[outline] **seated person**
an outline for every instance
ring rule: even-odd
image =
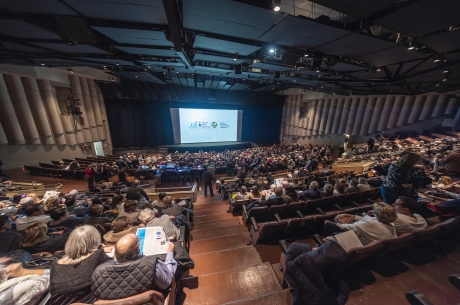
[[[84,215],[88,213],[89,208],[83,205],[78,204],[75,198],[73,197],[69,197],[71,198],[66,198],[65,203],[67,211],[70,214],[74,214],[79,217],[83,217]]]
[[[48,224],[51,220],[51,219],[48,215],[44,215],[43,212],[43,206],[33,204],[28,206],[25,210],[25,217],[19,218],[16,222],[16,228],[19,232],[23,230],[27,227],[33,224],[38,223],[43,223]]]
[[[361,192],[360,188],[358,186],[358,180],[355,178],[351,178],[349,181],[349,186],[345,189],[345,193],[347,194],[350,193],[356,193]]]
[[[247,211],[249,211],[252,207],[257,206],[266,206],[270,208],[273,205],[281,205],[286,203],[286,201],[284,197],[283,196],[283,188],[281,187],[276,187],[274,192],[275,196],[275,197],[267,199],[266,201],[257,202],[257,201],[252,203],[247,206]]]
[[[62,205],[58,197],[56,196],[51,196],[47,198],[44,203],[44,207],[43,209],[46,214],[49,214],[52,210],[57,208],[61,206]]]
[[[55,227],[62,226],[67,228],[72,229],[78,226],[82,225],[84,219],[73,214],[69,214],[66,208],[61,207],[56,209],[52,210],[50,214],[52,220],[50,223],[50,227]]]
[[[139,201],[143,198],[145,198],[148,202],[149,198],[149,197],[143,188],[138,185],[140,185],[140,181],[139,180],[135,180],[132,186],[132,187],[129,188],[126,195],[126,199],[128,200]]]
[[[393,223],[396,229],[398,236],[405,233],[409,233],[415,230],[421,230],[427,228],[427,223],[424,218],[420,215],[414,213],[417,209],[418,205],[417,201],[415,199],[408,197],[400,196],[393,205],[395,209],[398,214],[398,218]]]
[[[167,196],[162,200],[164,205],[162,211],[161,209],[161,214],[163,214],[171,216],[177,216],[182,214],[184,210],[185,209],[177,204],[173,203],[174,202],[170,196]]]
[[[374,217],[369,216],[367,215],[363,217],[347,214],[340,214],[336,216],[335,223],[330,221],[326,220],[324,224],[324,234],[328,236],[334,233],[352,230],[356,233],[363,245],[367,245],[375,241],[388,238],[396,238],[397,236],[396,229],[393,223],[397,218],[398,216],[394,207],[388,204],[382,202],[380,203],[374,203]]]
[[[259,191],[259,187],[257,185],[253,185],[255,186],[252,186],[251,191],[249,194],[249,198],[251,201],[257,199],[261,199],[262,197],[262,192]]]
[[[329,197],[334,196],[334,186],[331,184],[325,184],[323,188],[320,191],[323,197]]]
[[[246,200],[250,199],[249,192],[248,194],[247,188],[246,186],[242,186],[240,189],[240,192],[236,195],[235,200]]]
[[[285,198],[287,197],[289,201],[289,203],[292,202],[297,202],[298,200],[298,194],[296,190],[295,190],[293,186],[289,185],[285,187]]]
[[[344,195],[345,193],[345,189],[346,187],[344,183],[337,182],[334,187],[333,195],[336,196],[340,195]]]
[[[121,216],[125,216],[129,218],[131,222],[132,223],[133,223],[137,222],[139,213],[140,212],[137,208],[138,206],[138,202],[136,201],[126,201],[122,210],[120,211],[119,212],[119,217]]]
[[[132,225],[129,218],[125,216],[118,216],[111,224],[111,231],[110,231],[103,236],[104,241],[107,243],[115,243],[124,236],[131,233],[135,234],[137,230],[138,226],[132,226]]]
[[[317,181],[312,181],[309,186],[309,189],[299,193],[299,200],[306,201],[304,200],[314,199],[318,199],[322,197],[321,194],[321,192],[319,190],[319,185]]]
[[[115,255],[116,261],[106,263],[98,266],[94,271],[91,277],[91,283],[93,295],[98,299],[103,300],[112,300],[130,297],[149,290],[165,291],[172,284],[177,267],[177,263],[173,257],[174,247],[173,243],[169,244],[168,251],[164,262],[160,261],[157,256],[141,256],[139,252],[140,250],[139,240],[135,234],[128,234],[119,240],[115,246]],[[106,289],[109,287],[118,287],[121,282],[125,283],[128,275],[128,281],[130,277],[138,279],[133,285],[124,285],[122,289]],[[146,274],[145,270],[150,270]]]
[[[19,249],[20,241],[20,234],[16,232],[12,232],[11,229],[11,220],[9,215],[1,215],[0,218],[0,253],[4,253],[14,251],[18,249]]]
[[[96,225],[96,224],[104,226],[105,225],[112,222],[112,219],[107,217],[103,217],[103,205],[101,204],[93,204],[90,206],[89,213],[89,217],[88,217],[83,220],[83,224],[86,225]]]
[[[166,234],[170,239],[176,237],[180,237],[180,229],[174,225],[171,219],[174,216],[163,215],[160,217],[156,217],[155,213],[151,209],[146,209],[142,210],[139,214],[139,219],[142,223],[139,227],[145,227],[162,226]]]
[[[47,225],[44,223],[38,222],[32,225],[31,225],[24,229],[21,233],[21,238],[20,247],[25,250],[32,254],[43,252],[53,253],[60,250],[64,250],[65,245],[68,238],[72,230],[68,230],[64,233],[60,234],[53,234],[47,235],[48,229]]]
[[[324,184],[324,182],[320,177],[320,173],[319,171],[315,171],[314,170],[313,175],[309,180],[308,183],[311,184],[311,182],[316,181],[318,184],[318,189],[323,188]]]
[[[372,189],[372,188],[368,183],[366,178],[362,177],[358,178],[358,185],[357,185],[361,192]]]

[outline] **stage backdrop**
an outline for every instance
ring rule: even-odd
[[[224,109],[243,110],[243,115],[241,134],[241,141],[266,142],[279,141],[282,107],[254,107],[238,105],[214,104],[175,102],[141,101],[137,100],[115,99],[105,98],[105,102],[110,129],[114,148],[127,147],[157,147],[157,146],[174,144],[174,137],[171,118],[170,108]]]

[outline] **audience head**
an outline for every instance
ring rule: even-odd
[[[242,194],[246,194],[247,192],[247,187],[246,186],[242,186],[240,189],[240,193]]]
[[[368,184],[367,180],[365,179],[367,178],[362,177],[358,178],[358,180],[359,184],[364,184],[362,185],[367,184]]]
[[[442,184],[449,185],[453,183],[451,182],[453,182],[451,177],[447,176],[442,176],[439,178],[439,182],[444,183]]]
[[[411,215],[416,212],[418,205],[416,200],[412,198],[404,196],[400,196],[395,202],[393,205],[397,213],[407,215]]]
[[[355,178],[353,178],[349,180],[349,185],[355,187],[358,185],[358,180]]]
[[[74,205],[76,202],[75,198],[73,197],[69,198],[66,198],[65,202],[63,203],[68,207]]]
[[[21,232],[21,237],[20,246],[23,247],[31,247],[36,245],[42,242],[48,238],[47,235],[48,228],[46,224],[41,222],[38,222],[28,227]]]
[[[25,197],[21,199],[19,203],[21,206],[25,208],[26,207],[30,205],[34,204],[34,199],[31,197]]]
[[[283,188],[281,187],[276,187],[275,190],[275,196],[277,197],[281,197],[283,194]]]
[[[75,265],[79,263],[83,260],[86,255],[91,254],[98,250],[100,245],[101,237],[100,233],[95,227],[86,225],[79,227],[75,228],[70,235],[65,245],[65,250],[64,262],[71,265]]]
[[[128,217],[124,216],[119,216],[121,217],[117,217],[111,224],[111,228],[114,234],[125,230],[129,228],[130,226],[130,221]]]
[[[50,213],[50,217],[55,221],[57,221],[63,217],[67,215],[67,211],[66,208],[59,208],[52,210]]]
[[[335,189],[337,193],[342,194],[346,193],[345,192],[345,184],[343,183],[339,183],[341,182],[337,183],[336,184],[334,188]]]
[[[172,205],[172,201],[173,201],[171,197],[170,196],[166,196],[163,200],[164,207],[168,207]]]
[[[317,190],[319,187],[319,183],[317,181],[313,181],[310,183],[310,187],[309,185],[310,189],[312,189]]]
[[[142,210],[141,210],[138,216],[138,218],[143,224],[147,224],[148,223],[155,218],[155,214],[152,209],[147,208]]]
[[[96,197],[92,199],[92,204],[98,204],[103,205],[103,203],[100,197]]]
[[[135,187],[139,186],[140,185],[140,181],[138,180],[134,180],[133,185]]]
[[[118,204],[122,203],[124,200],[124,196],[122,195],[117,195],[113,197],[111,203],[111,208],[112,210],[116,209]]]
[[[69,196],[74,197],[78,196],[79,193],[78,192],[76,189],[73,190],[68,193]]]
[[[260,192],[259,189],[257,185],[253,185],[255,186],[252,186],[252,193],[257,196],[261,193]]]
[[[166,192],[160,192],[158,196],[160,201],[161,201],[167,196]]]
[[[38,216],[43,214],[43,207],[40,205],[30,205],[25,208],[25,215],[29,217],[32,216]]]
[[[137,208],[137,201],[130,200],[130,201],[125,202],[124,206],[124,210],[126,213],[135,212],[136,212]]]
[[[135,234],[127,234],[118,241],[115,246],[115,257],[118,263],[123,263],[136,260],[139,256],[140,247],[139,240]]]
[[[290,197],[293,198],[297,198],[298,195],[293,186],[289,185],[287,187],[286,185],[285,191],[285,195]]]
[[[330,184],[325,184],[327,185],[324,185],[323,189],[326,194],[331,195],[332,195],[334,190],[334,186]]]
[[[395,208],[392,206],[383,202],[377,202],[379,203],[374,203],[374,215],[375,217],[379,222],[390,223],[394,222],[397,218],[397,214]]]
[[[400,166],[413,166],[420,161],[421,161],[421,156],[415,153],[409,152],[399,158],[396,163]]]
[[[3,231],[11,228],[10,227],[11,220],[9,215],[0,215],[0,231]]]
[[[89,216],[91,216],[100,217],[103,211],[103,205],[101,204],[95,204],[93,203],[90,207],[89,212]]]
[[[38,195],[35,193],[28,193],[27,196],[33,198],[34,204],[38,204],[42,202],[44,200],[39,199]]]

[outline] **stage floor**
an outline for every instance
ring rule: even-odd
[[[195,143],[185,143],[179,144],[163,145],[159,147],[160,151],[162,148],[168,150],[168,153],[172,153],[176,151],[183,152],[187,151],[192,152],[197,152],[200,150],[204,150],[209,151],[207,150],[223,151],[226,149],[232,150],[243,149],[252,147],[251,142],[231,141],[229,142],[217,142]]]
[[[333,163],[332,168],[334,170],[339,173],[341,172],[348,171],[355,171],[355,173],[361,173],[368,170],[370,166],[377,162],[378,161],[365,161],[361,162],[357,162],[339,163]]]

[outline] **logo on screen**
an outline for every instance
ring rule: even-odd
[[[212,128],[217,128],[218,125],[217,122],[212,122],[212,125],[211,123]]]
[[[220,128],[230,128],[230,125],[224,122],[220,122]]]
[[[195,129],[200,128],[198,127],[202,125],[200,124],[196,121],[196,122],[190,124],[189,128],[191,129]]]

